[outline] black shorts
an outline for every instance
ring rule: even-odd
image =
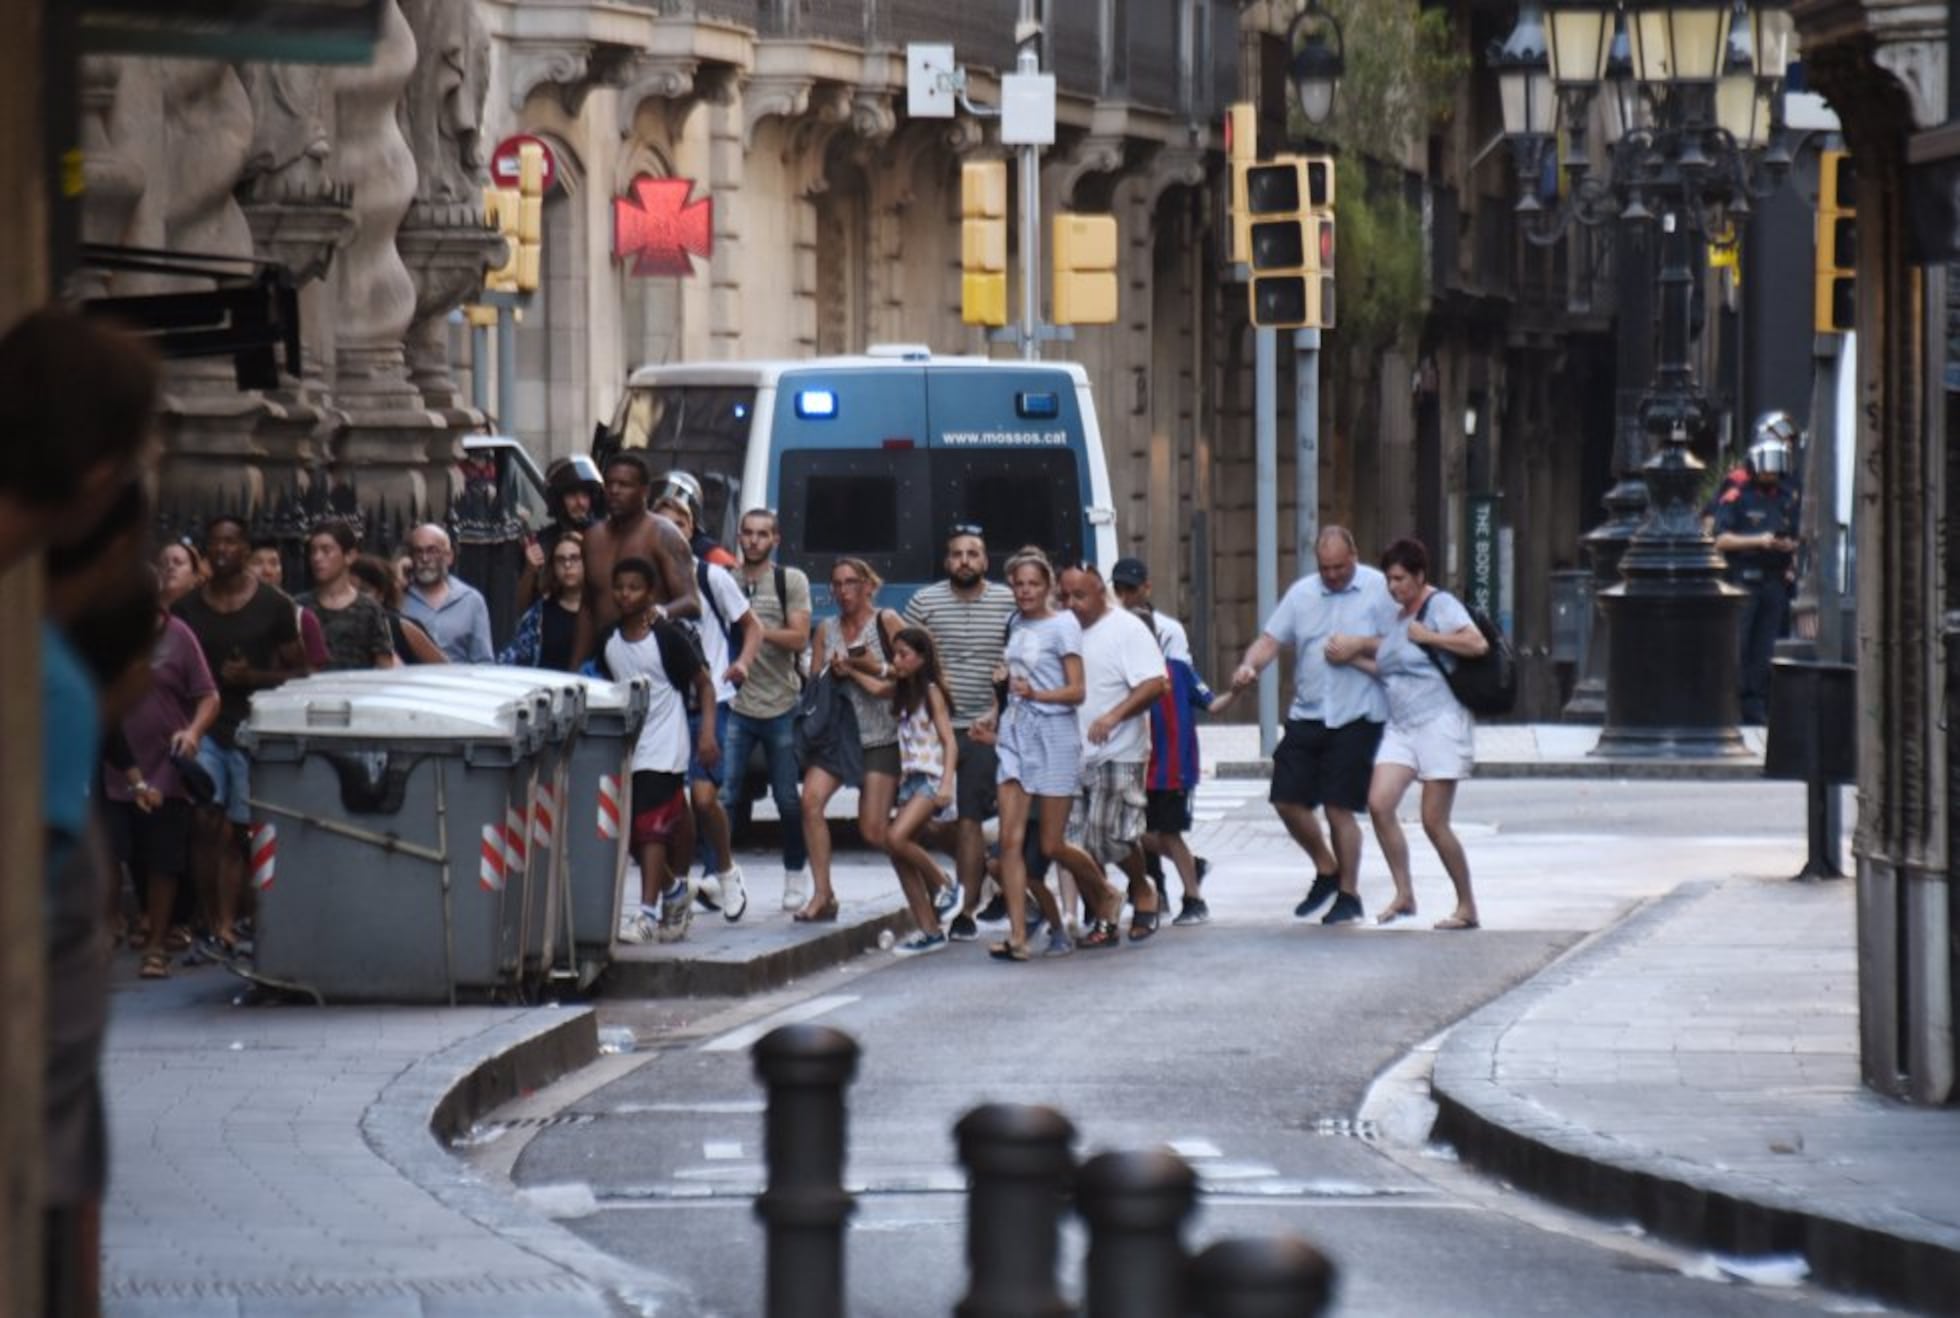
[[[1145,831],[1149,833],[1180,835],[1189,831],[1192,825],[1192,791],[1188,789],[1149,789],[1146,794]]]
[[[1272,803],[1315,807],[1327,805],[1358,812],[1366,808],[1375,754],[1383,733],[1383,724],[1362,718],[1332,729],[1318,720],[1288,720],[1273,759],[1273,775],[1269,799]]]
[[[132,803],[114,802],[106,813],[109,831],[116,857],[136,872],[146,875],[182,876],[187,868],[192,816],[192,808],[187,800],[166,798],[154,812],[144,813]]]
[[[957,756],[956,798],[957,819],[963,821],[983,822],[997,814],[996,776],[998,765],[998,756],[993,746],[972,740],[966,730],[956,732]]]

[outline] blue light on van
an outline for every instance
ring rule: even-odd
[[[838,409],[837,395],[831,390],[802,390],[795,395],[795,412],[800,419],[832,419],[836,417]]]
[[[736,402],[731,409],[735,420],[744,420],[748,418],[749,410],[747,403]]]
[[[1021,392],[1016,395],[1016,410],[1019,417],[1026,419],[1053,419],[1059,415],[1059,398],[1055,392]]]

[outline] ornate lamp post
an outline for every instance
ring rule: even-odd
[[[1289,76],[1299,108],[1310,126],[1324,124],[1330,116],[1339,82],[1345,71],[1343,38],[1338,21],[1316,0],[1308,0],[1289,27],[1286,42],[1290,55]]]
[[[1604,728],[1595,754],[1691,758],[1743,753],[1736,699],[1738,594],[1721,580],[1722,559],[1701,529],[1696,498],[1704,469],[1690,447],[1712,431],[1713,411],[1697,379],[1691,355],[1691,300],[1701,246],[1781,184],[1790,156],[1772,143],[1791,24],[1779,5],[1735,0],[1605,3],[1600,0],[1525,1],[1513,34],[1492,56],[1519,175],[1519,210],[1527,238],[1542,245],[1558,241],[1574,223],[1637,225],[1659,236],[1658,361],[1637,407],[1638,425],[1655,450],[1638,468],[1646,489],[1645,514],[1617,559],[1621,580],[1600,597],[1609,629]],[[1616,488],[1608,509],[1630,511],[1633,493]],[[1595,120],[1601,129],[1597,152],[1589,139]],[[1632,468],[1622,433],[1622,472]]]

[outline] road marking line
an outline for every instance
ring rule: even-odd
[[[736,1115],[759,1114],[766,1110],[765,1101],[757,1099],[687,1102],[620,1103],[609,1109],[609,1115],[661,1114],[693,1114]]]
[[[1223,1156],[1222,1151],[1214,1142],[1200,1137],[1170,1140],[1168,1147],[1178,1155],[1187,1159],[1198,1159],[1219,1158]]]
[[[743,1144],[739,1141],[710,1140],[703,1142],[703,1158],[712,1161],[740,1160],[743,1156]]]
[[[840,995],[819,996],[789,1007],[722,1035],[701,1045],[700,1051],[727,1052],[745,1050],[778,1026],[803,1022],[858,1000],[858,995]]]

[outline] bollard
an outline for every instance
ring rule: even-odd
[[[1197,1178],[1187,1161],[1168,1151],[1102,1153],[1085,1164],[1077,1177],[1076,1203],[1090,1230],[1087,1270],[1087,1318],[1184,1318],[1187,1259],[1180,1228],[1195,1206]]]
[[[844,1090],[855,1074],[859,1048],[847,1034],[826,1027],[800,1024],[776,1028],[751,1049],[756,1073],[768,1090],[765,1136],[766,1190],[756,1198],[755,1210],[766,1226],[766,1315],[770,1318],[841,1318],[844,1312],[843,1230],[855,1203],[842,1187],[846,1132]]]
[[[1201,1318],[1302,1318],[1322,1312],[1332,1299],[1336,1268],[1319,1250],[1295,1236],[1226,1239],[1200,1252],[1189,1270],[1191,1310]]]
[[[1070,1147],[1076,1132],[1064,1116],[1049,1107],[992,1104],[969,1111],[955,1127],[960,1159],[969,1174],[968,1260],[970,1272],[969,1292],[954,1309],[958,1318],[1065,1318],[1073,1311],[1058,1292],[1056,1279],[1060,1223],[1074,1163]]]

